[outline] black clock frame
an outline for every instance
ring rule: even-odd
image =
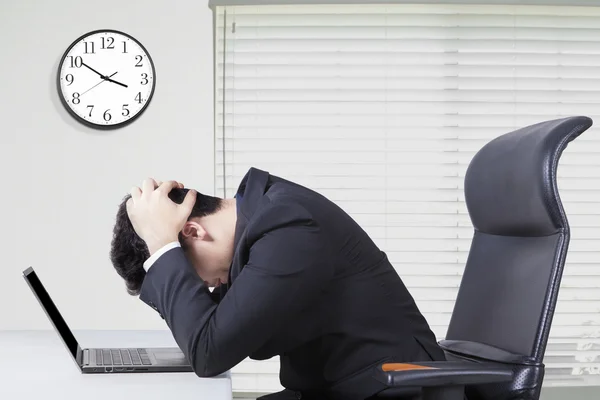
[[[100,130],[111,130],[121,128],[132,123],[140,117],[147,109],[154,95],[156,84],[156,73],[154,63],[149,53],[142,43],[131,35],[121,31],[112,29],[98,29],[86,33],[74,40],[64,53],[58,65],[57,78],[57,92],[61,101],[61,102],[68,112],[77,121],[89,127]],[[144,51],[151,66],[153,78],[152,81],[152,86],[149,97],[138,113],[134,116],[120,123],[104,125],[94,123],[82,118],[69,106],[68,102],[64,97],[61,88],[61,67],[69,53],[75,45],[87,37],[98,33],[114,33],[122,35],[132,40]]]

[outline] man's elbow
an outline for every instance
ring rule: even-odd
[[[205,360],[198,360],[194,364],[194,369],[193,367],[194,372],[198,377],[203,378],[208,378],[217,376],[226,372],[230,369],[226,367],[217,362],[212,362],[209,360],[203,359]]]
[[[223,351],[222,344],[210,339],[217,335],[210,335],[208,331],[204,331],[195,342],[193,353],[191,351],[193,371],[199,377],[204,378],[215,377],[228,371],[233,367],[231,355]]]
[[[227,370],[228,369],[207,368],[197,368],[193,370],[197,376],[201,378],[207,378],[214,377],[226,372]]]

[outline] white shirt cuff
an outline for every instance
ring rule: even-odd
[[[178,241],[174,241],[164,246],[153,254],[153,255],[144,262],[143,266],[146,271],[147,272],[157,259],[165,253],[170,250],[177,247],[181,247],[180,243]]]

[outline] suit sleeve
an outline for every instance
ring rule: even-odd
[[[154,308],[163,316],[177,343],[190,362],[196,374],[201,377],[214,376],[229,370],[257,350],[301,310],[311,304],[319,292],[325,288],[333,273],[327,254],[330,250],[320,228],[302,207],[298,206],[272,207],[261,218],[263,222],[257,223],[256,241],[251,246],[248,262],[218,305],[213,301],[207,288],[189,263],[181,248],[175,248],[160,257],[149,271],[144,281],[140,298]]]

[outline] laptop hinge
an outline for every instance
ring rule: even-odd
[[[89,351],[88,349],[84,349],[83,352],[83,365],[89,365],[90,362],[89,357]]]

